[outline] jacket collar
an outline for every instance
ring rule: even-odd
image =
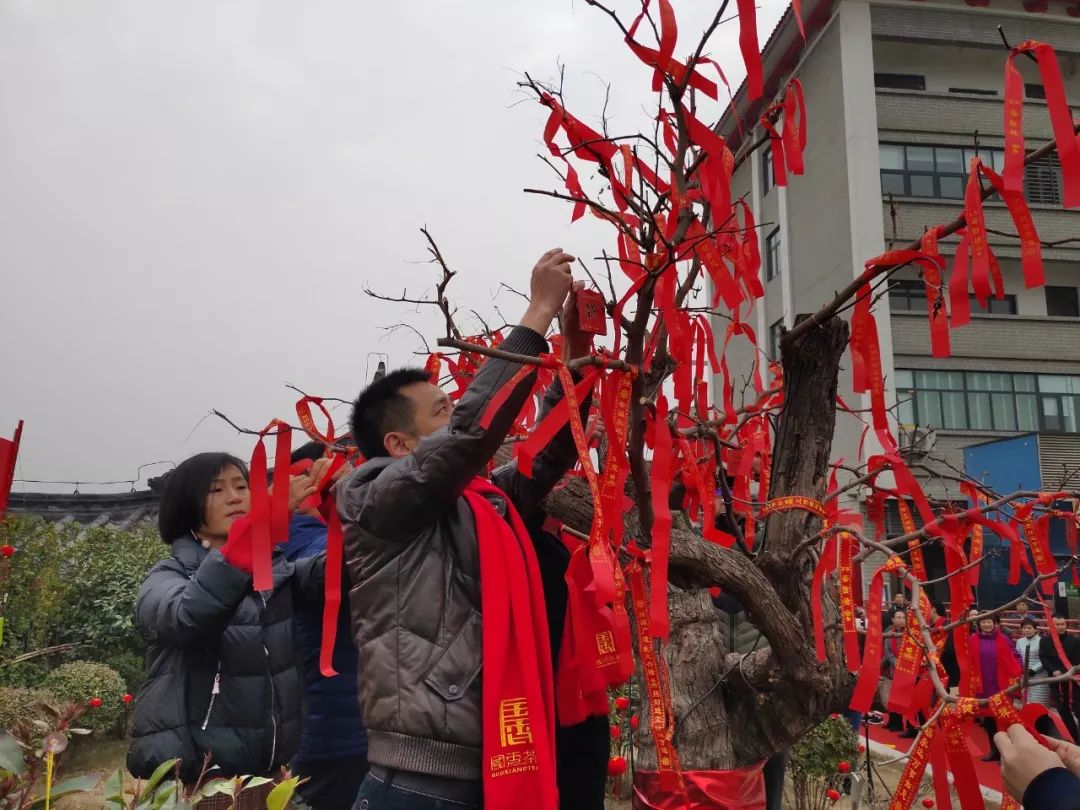
[[[202,546],[192,535],[176,539],[171,545],[172,556],[181,564],[185,572],[190,578],[211,552]],[[290,577],[293,571],[292,563],[287,560],[280,546],[276,546],[272,551],[273,583],[275,590]]]
[[[192,572],[198,569],[202,562],[209,554],[209,550],[204,547],[189,534],[174,541],[171,545],[172,556],[179,561],[186,571]]]

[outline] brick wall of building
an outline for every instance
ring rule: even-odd
[[[963,137],[953,141],[935,141],[941,143],[973,144],[972,133],[978,129],[982,145],[1002,147],[1003,143],[1003,100],[999,97],[978,98],[956,94],[878,88],[876,93],[879,130],[921,133],[952,133]],[[1053,138],[1045,103],[1033,101],[1024,104],[1024,133],[1030,148],[1035,148]],[[1080,30],[1075,34],[1080,38]]]
[[[1075,23],[1069,18],[1057,19],[1049,15],[1029,14],[1022,18],[1016,16],[995,14],[993,9],[965,8],[954,11],[929,9],[915,2],[901,6],[871,5],[871,17],[874,36],[878,37],[953,45],[958,44],[1002,49],[1002,43],[996,27],[1001,24],[1014,40],[1035,39],[1049,44],[1062,53],[1080,54],[1080,40]]]
[[[896,201],[897,212],[895,237],[898,243],[906,243],[920,238],[927,227],[950,222],[963,212],[962,202],[954,200],[928,200],[916,202],[905,199]],[[1080,234],[1080,211],[1063,209],[1055,206],[1032,205],[1031,210],[1040,239],[1045,242],[1074,238]],[[1004,204],[988,202],[984,206],[987,228],[1013,234],[1017,231]],[[1016,239],[989,234],[989,240],[998,255],[1004,257],[1019,257],[1019,247]],[[1075,245],[1079,243],[1073,245],[1042,249],[1044,259],[1059,259],[1076,261],[1080,255]],[[894,237],[890,206],[886,202],[882,205],[886,240]]]
[[[1080,373],[1080,321],[1048,318],[1039,319],[1003,316],[989,317],[974,316],[970,324],[949,332],[953,357],[938,362],[932,367],[992,370],[998,367],[994,360],[1001,358],[1029,361],[1027,365],[1012,369],[1018,371],[1038,370],[1050,373],[1049,365],[1054,364],[1060,373]],[[922,355],[918,367],[929,368],[930,350],[926,314],[895,313],[891,318],[896,367],[903,367],[899,358],[903,356]],[[1030,361],[1038,361],[1038,369],[1031,368]],[[984,360],[976,366],[971,360]]]

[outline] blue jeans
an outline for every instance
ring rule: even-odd
[[[481,804],[458,802],[427,795],[402,788],[393,784],[388,784],[369,772],[362,783],[353,810],[481,810]]]

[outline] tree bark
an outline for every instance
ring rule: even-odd
[[[822,604],[826,638],[827,661],[816,660],[810,590],[817,551],[795,553],[802,541],[820,531],[821,520],[809,512],[793,511],[770,514],[755,558],[708,543],[682,520],[671,534],[669,606],[672,632],[664,651],[669,665],[676,722],[675,743],[685,770],[719,770],[751,766],[788,747],[832,712],[844,708],[853,683],[843,661],[838,609],[827,592]],[[773,455],[770,498],[802,494],[820,501],[825,494],[833,435],[839,362],[847,343],[847,324],[836,317],[784,349],[785,404],[779,418]],[[704,588],[716,584],[742,601],[749,619],[768,641],[770,646],[742,656],[721,649],[720,616]],[[546,502],[549,513],[576,530],[588,533],[593,511],[587,486],[581,479],[570,479]],[[644,769],[655,768],[655,751],[644,721],[635,740],[635,764]],[[625,515],[626,534],[645,546],[635,508]]]

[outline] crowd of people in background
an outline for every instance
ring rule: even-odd
[[[1071,631],[1066,615],[1055,613],[1051,617],[1061,645],[1060,652],[1041,613],[1034,613],[1029,602],[1020,599],[1011,609],[970,608],[966,616],[970,637],[968,664],[974,697],[987,698],[1026,676],[1023,694],[1017,697],[1023,702],[1044,705],[1057,713],[1072,742],[1079,743],[1077,686],[1072,680],[1054,684],[1039,683],[1027,685],[1027,681],[1046,676],[1061,676],[1070,666],[1064,661],[1080,662],[1080,637]],[[908,627],[910,607],[903,591],[897,593],[882,614],[881,622],[886,633],[879,696],[882,709],[886,707],[899,651]],[[946,684],[955,695],[961,679],[961,669],[957,660],[952,633],[945,630],[949,623],[944,605],[931,603],[930,615],[926,619],[939,653]],[[903,737],[916,738],[919,729],[897,714],[891,713],[886,727]],[[1001,757],[994,740],[996,729],[993,719],[984,718],[982,722],[988,737],[988,751],[983,761],[997,761]],[[1037,730],[1046,735],[1060,736],[1057,726],[1048,715],[1037,720]],[[861,609],[857,624],[859,632],[865,634],[867,626],[866,612]]]

